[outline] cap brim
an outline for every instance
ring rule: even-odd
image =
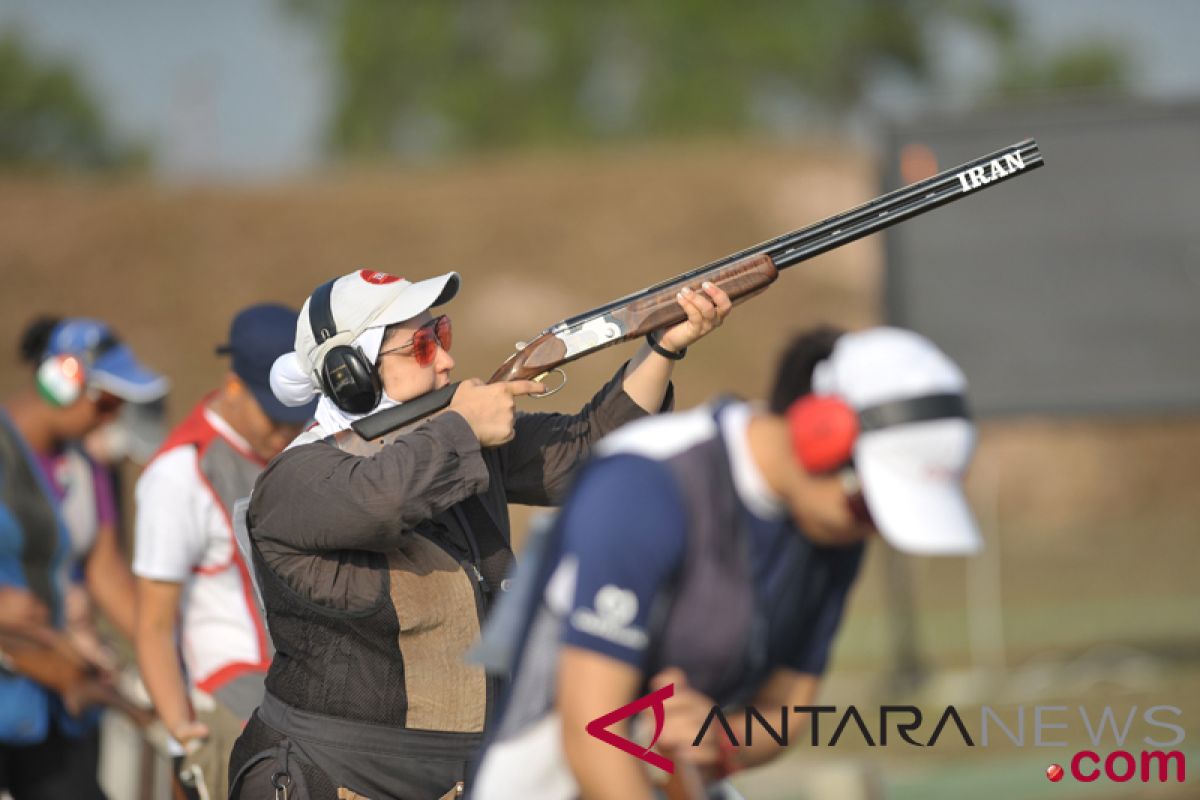
[[[91,367],[89,383],[129,402],[138,403],[145,403],[163,398],[169,390],[169,382],[164,376],[145,367],[139,363],[128,346],[121,344],[109,350],[99,357]]]
[[[968,555],[981,550],[982,540],[964,494],[961,477],[974,449],[974,427],[964,420],[948,419],[901,426],[864,434],[856,445],[854,459],[866,502],[876,526],[887,541],[902,552],[924,555]]]
[[[260,386],[248,383],[243,379],[262,410],[270,419],[278,423],[296,425],[301,425],[312,419],[316,409],[318,400],[315,396],[312,401],[299,406],[289,406],[281,402],[275,395],[269,385]]]
[[[460,283],[459,273],[452,272],[414,283],[398,295],[376,318],[371,327],[378,327],[401,323],[414,317],[431,308],[449,302],[457,293]]]

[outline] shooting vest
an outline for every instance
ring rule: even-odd
[[[777,665],[770,644],[814,628],[823,600],[837,581],[836,572],[809,539],[796,530],[777,544],[770,556],[775,586],[758,586],[751,554],[750,514],[737,493],[723,418],[736,404],[726,398],[710,409],[716,430],[712,436],[663,460],[679,486],[688,517],[688,536],[683,563],[658,599],[657,617],[650,620],[651,643],[644,674],[650,677],[667,666],[683,667],[694,687],[723,705],[745,704]]]
[[[66,526],[55,503],[53,490],[46,482],[35,459],[5,413],[0,410],[0,584],[27,588],[50,610],[55,627],[61,627],[63,620],[63,598],[68,578],[70,541]],[[43,741],[48,733],[51,713],[63,714],[45,690],[28,678],[10,674],[0,668],[0,743],[31,744]]]
[[[236,744],[230,758],[232,798],[259,796],[249,772],[268,760],[267,775],[287,771],[300,797],[438,797],[464,779],[469,762],[479,749],[488,703],[500,692],[500,680],[461,663],[445,651],[456,642],[437,628],[413,623],[416,614],[431,608],[462,626],[482,619],[491,601],[477,577],[490,571],[487,560],[452,552],[449,520],[454,518],[476,552],[480,542],[496,542],[493,559],[509,561],[512,551],[478,499],[473,497],[417,526],[403,545],[389,552],[345,551],[330,556],[344,559],[342,573],[357,576],[355,595],[376,593],[371,600],[308,596],[283,578],[264,556],[246,518],[248,546],[277,654],[266,679],[266,696]],[[413,644],[401,647],[402,637],[412,637]],[[308,447],[333,447],[325,443],[308,443]]]
[[[650,677],[668,665],[683,668],[695,688],[722,703],[745,701],[738,687],[755,686],[768,670],[768,618],[753,581],[749,536],[746,527],[748,512],[737,494],[721,417],[733,403],[724,399],[710,408],[692,412],[711,416],[713,433],[688,447],[661,459],[678,485],[687,518],[687,537],[682,564],[660,591],[648,623],[650,641],[644,673]],[[797,548],[789,546],[779,557],[794,560]],[[605,449],[605,455],[618,455],[629,450]]]
[[[686,510],[688,536],[682,566],[660,595],[656,618],[650,621],[651,646],[645,674],[652,675],[669,664],[686,670],[691,684],[712,698],[727,697],[744,677],[747,668],[757,662],[765,663],[765,631],[751,581],[748,546],[744,529],[744,509],[736,494],[725,440],[719,429],[720,407],[712,413],[719,430],[715,436],[665,461],[681,490]]]
[[[456,621],[454,630],[481,625],[492,599],[484,585],[499,586],[500,577],[488,582],[479,577],[490,572],[487,559],[475,560],[481,543],[492,543],[496,561],[509,562],[512,553],[498,531],[489,527],[487,511],[474,496],[416,527],[403,545],[390,552],[343,551],[345,573],[357,575],[365,595],[374,581],[376,596],[366,604],[361,597],[353,606],[327,598],[315,601],[287,582],[265,559],[253,535],[250,539],[253,562],[273,638],[281,651],[266,680],[268,692],[292,707],[353,721],[459,735],[474,745],[485,721],[487,704],[499,692],[499,682],[445,655],[444,648],[454,645],[452,634],[413,624],[419,613],[433,613]],[[455,533],[448,528],[453,519],[466,538],[465,551],[457,552]],[[455,694],[475,696],[479,702],[467,702]]]
[[[198,478],[223,515],[229,538],[228,554],[195,566],[186,599],[188,605],[183,614],[183,643],[190,676],[198,688],[213,695],[243,720],[248,718],[262,697],[263,677],[271,664],[272,648],[259,611],[247,565],[236,542],[233,524],[235,502],[249,495],[264,465],[257,458],[240,450],[210,423],[206,415],[207,398],[194,408],[186,419],[170,433],[155,457],[181,446],[195,448]],[[255,644],[254,651],[234,654],[215,666],[211,660],[212,652],[220,652],[222,642],[218,635],[222,625],[250,626]],[[215,624],[215,632],[206,638],[187,624],[192,619]],[[198,653],[204,653],[203,670],[196,663]]]

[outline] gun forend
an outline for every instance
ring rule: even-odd
[[[658,285],[629,296],[619,305],[606,307],[604,314],[575,316],[569,323],[559,323],[541,334],[507,359],[491,377],[488,382],[530,379],[598,350],[683,321],[687,318],[675,297],[685,286],[700,292],[703,282],[711,282],[725,291],[736,304],[762,291],[778,278],[778,271],[769,255],[757,254],[703,273],[690,275],[686,278]]]

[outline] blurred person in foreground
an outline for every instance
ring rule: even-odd
[[[272,377],[277,394],[294,402],[320,392],[316,426],[270,464],[254,488],[247,517],[249,537],[276,654],[266,681],[267,694],[239,741],[232,756],[233,798],[270,797],[283,784],[292,798],[434,798],[459,796],[469,761],[475,757],[499,684],[463,660],[512,562],[507,503],[547,505],[559,500],[571,474],[601,436],[629,421],[670,408],[672,368],[688,347],[719,325],[731,307],[729,296],[713,285],[679,295],[687,320],[655,334],[576,415],[515,412],[514,398],[544,391],[535,381],[461,382],[446,411],[399,435],[370,458],[351,455],[326,438],[365,414],[395,405],[450,384],[451,319],[429,311],[452,300],[460,285],[456,272],[413,283],[381,272],[352,272],[318,287],[302,309],[293,353],[280,360]]]
[[[512,688],[499,711],[470,796],[479,800],[645,799],[656,796],[650,774],[661,772],[589,733],[590,726],[651,690],[663,690],[657,701],[666,716],[655,750],[678,764],[675,784],[699,783],[672,796],[738,797],[720,780],[734,770],[765,763],[783,750],[765,733],[746,748],[723,740],[720,723],[713,723],[698,746],[691,746],[715,704],[740,721],[745,704],[769,711],[812,704],[868,538],[878,531],[895,548],[916,554],[967,554],[979,548],[978,534],[960,487],[976,436],[964,402],[965,381],[959,369],[929,341],[911,332],[886,327],[846,334],[824,327],[797,338],[781,359],[768,407],[732,400],[628,425],[599,444],[596,459],[582,471],[553,527],[521,567],[528,567],[493,620],[481,652],[509,647]],[[611,733],[633,741],[627,723],[612,721]]]
[[[106,324],[93,319],[41,319],[32,324],[21,338],[22,359],[35,366],[30,385],[6,401],[0,413],[0,648],[9,648],[8,665],[33,663],[36,669],[18,668],[0,672],[0,786],[17,798],[103,798],[97,779],[98,713],[88,711],[83,684],[95,677],[104,680],[112,664],[88,661],[96,655],[80,650],[62,633],[68,624],[70,593],[81,585],[119,631],[132,640],[135,626],[134,582],[118,542],[114,496],[107,475],[79,446],[84,437],[114,419],[124,402],[150,402],[163,397],[169,387],[164,377],[142,366]]]
[[[254,595],[247,567],[233,537],[233,502],[250,494],[254,481],[269,460],[283,450],[311,418],[315,403],[297,407],[284,406],[273,395],[268,381],[274,359],[291,350],[298,314],[281,305],[259,304],[238,312],[231,325],[227,343],[216,352],[231,356],[230,370],[217,388],[201,399],[184,421],[174,428],[140,477],[136,489],[136,539],[133,569],[137,577],[138,605],[137,653],[142,676],[160,718],[184,753],[176,763],[190,796],[225,797],[228,791],[228,763],[231,747],[263,695],[263,680],[271,660],[271,648]]]

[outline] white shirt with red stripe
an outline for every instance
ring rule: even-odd
[[[203,401],[173,433],[139,478],[136,489],[137,513],[133,572],[142,578],[183,584],[179,630],[182,655],[190,684],[210,694],[242,674],[268,670],[271,656],[268,640],[255,600],[247,568],[235,542],[230,515],[201,471],[202,450],[217,436],[261,469],[263,464],[228,423]]]

